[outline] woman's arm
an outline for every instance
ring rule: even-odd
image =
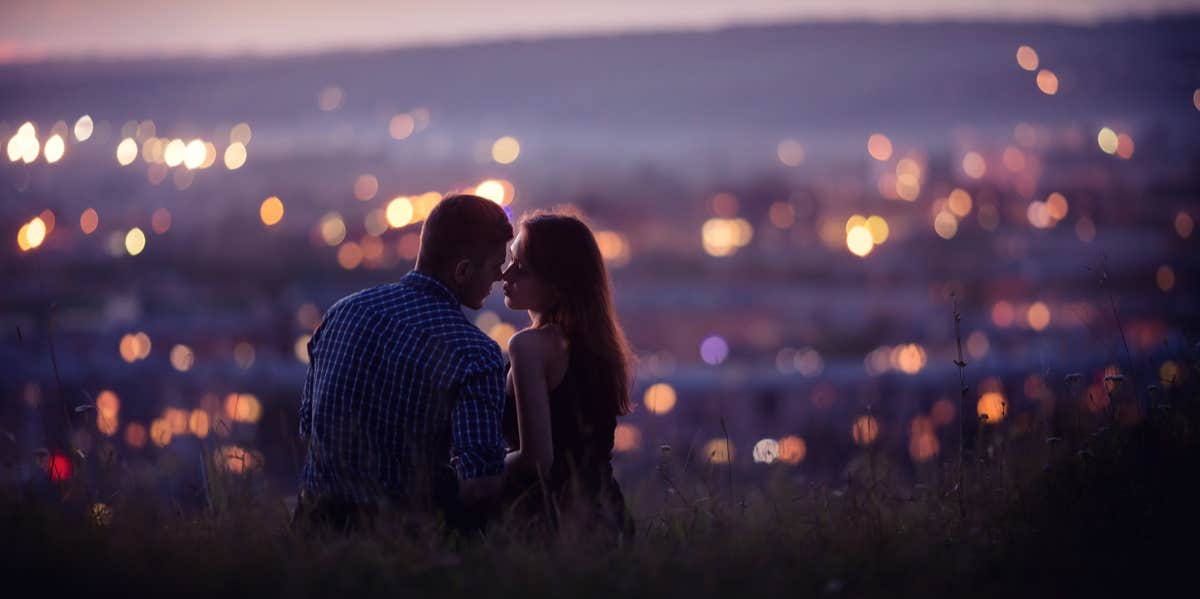
[[[515,391],[519,446],[519,450],[508,453],[505,460],[505,472],[523,478],[547,478],[553,461],[553,448],[550,424],[549,396],[547,379],[548,347],[539,331],[527,330],[513,336],[509,344],[509,352]]]

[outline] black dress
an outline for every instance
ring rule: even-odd
[[[633,528],[621,490],[613,475],[611,459],[616,419],[611,407],[595,399],[587,390],[596,388],[588,379],[588,374],[575,366],[581,362],[572,355],[563,379],[549,394],[549,400],[553,453],[553,462],[548,480],[511,481],[506,491],[509,512],[516,518],[558,526],[562,520],[570,519],[583,526],[618,533],[632,534]],[[504,436],[511,450],[519,449],[519,440],[515,396],[507,391],[502,425]]]

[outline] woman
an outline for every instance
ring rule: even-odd
[[[510,309],[527,310],[532,324],[512,337],[509,344],[510,365],[504,421],[505,436],[513,450],[506,456],[506,469],[512,514],[556,526],[568,521],[588,529],[598,527],[614,532],[632,533],[632,521],[627,515],[622,493],[612,474],[611,455],[617,416],[629,413],[630,352],[614,313],[609,282],[600,251],[589,228],[576,217],[553,213],[538,213],[524,219],[512,244],[512,261],[503,273],[505,303]]]

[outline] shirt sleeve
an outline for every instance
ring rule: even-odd
[[[504,401],[504,374],[503,363],[498,355],[486,365],[467,375],[451,414],[452,440],[452,463],[460,479],[464,480],[499,474],[503,472],[505,448],[501,432],[501,423]]]

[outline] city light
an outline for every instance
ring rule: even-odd
[[[263,224],[269,227],[278,224],[282,219],[284,215],[284,205],[278,196],[272,196],[267,198],[261,203],[259,212],[260,218]]]
[[[521,149],[518,140],[510,136],[506,136],[498,139],[492,144],[491,151],[492,160],[500,164],[510,164],[517,160]]]

